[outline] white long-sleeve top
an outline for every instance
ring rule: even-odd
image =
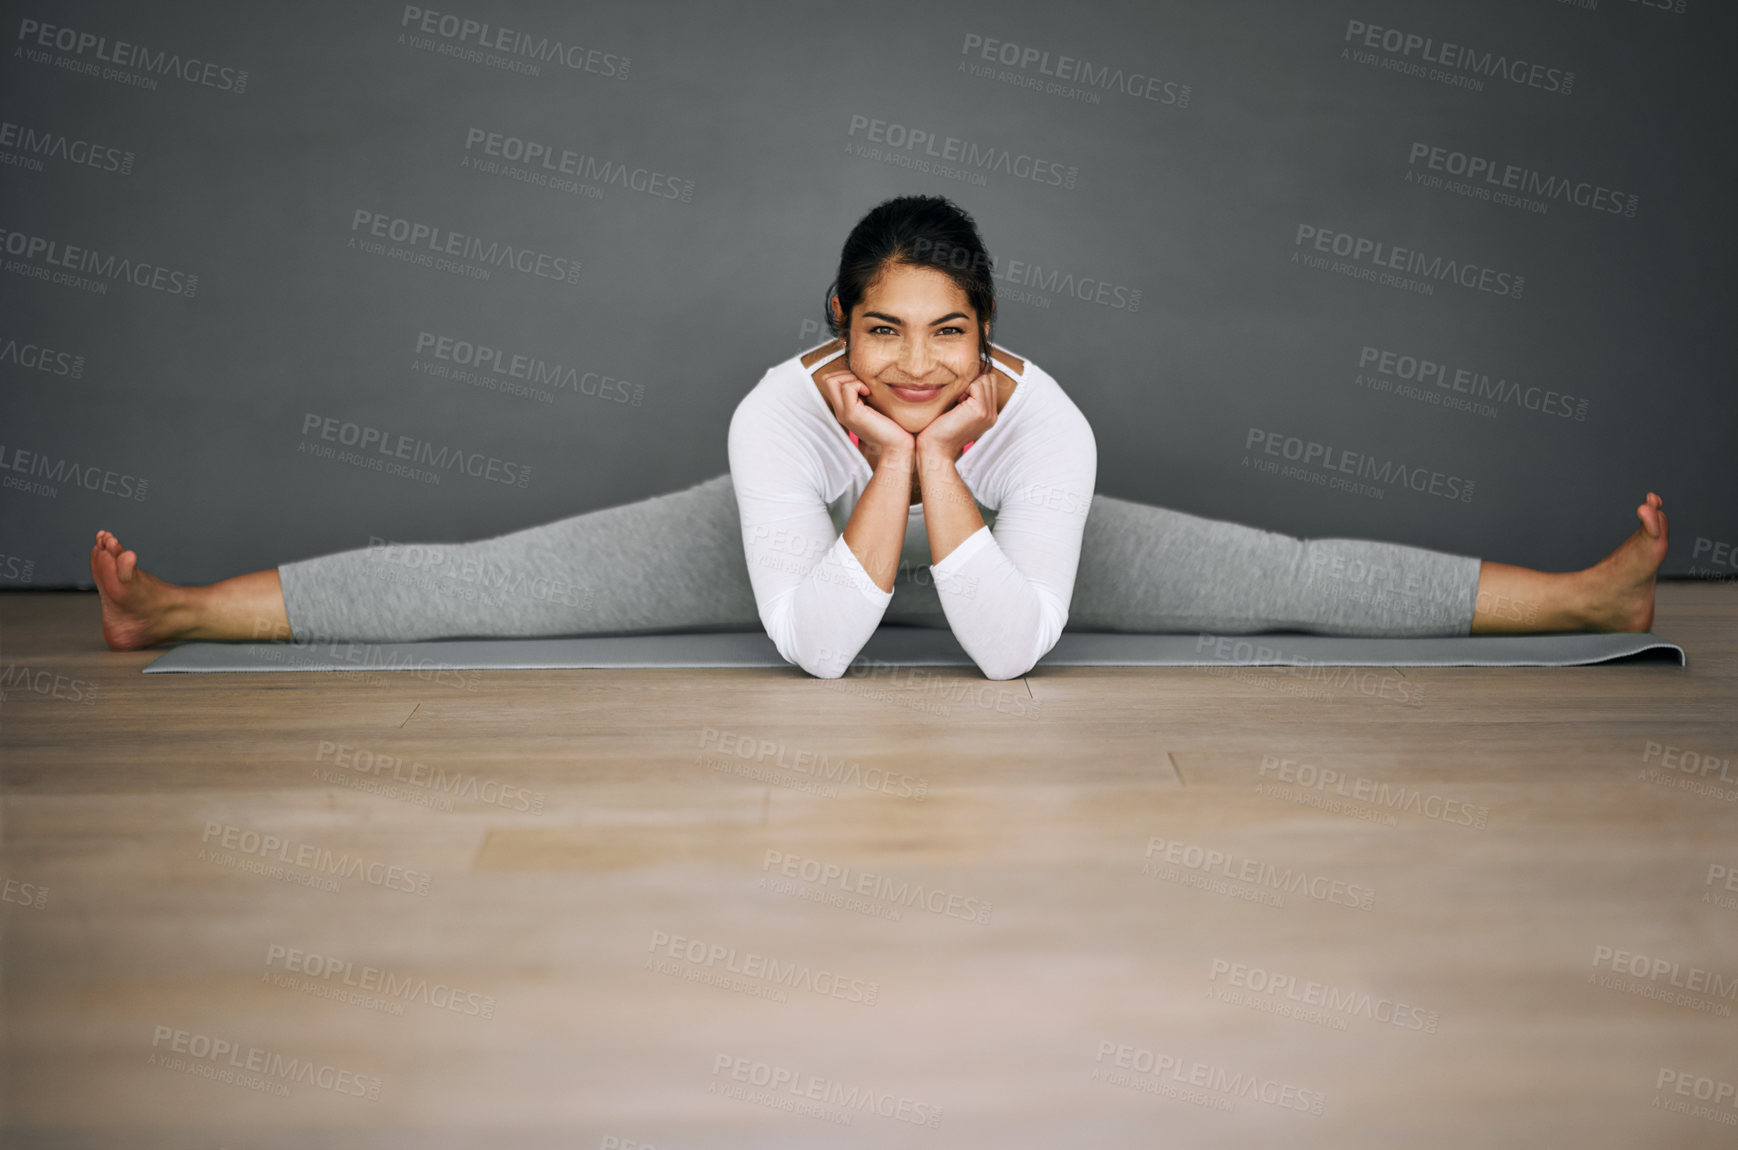
[[[993,425],[965,450],[955,466],[986,522],[939,563],[932,563],[922,503],[911,506],[901,564],[929,566],[945,616],[962,647],[990,680],[1010,679],[1025,674],[1059,639],[1068,618],[1083,532],[1096,480],[1096,443],[1087,420],[1052,377],[1028,359],[1023,374],[997,363],[1017,384]],[[894,593],[877,587],[841,534],[874,470],[833,413],[802,362],[804,352],[773,366],[737,405],[729,427],[728,452],[751,582],[761,622],[783,658],[818,677],[840,678],[877,628]]]

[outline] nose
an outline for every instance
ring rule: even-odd
[[[907,341],[903,347],[898,363],[901,372],[914,384],[929,385],[934,382],[927,378],[937,365],[937,356],[921,341]]]

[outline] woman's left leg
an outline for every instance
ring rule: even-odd
[[[1286,630],[1365,636],[1450,636],[1480,633],[1592,630],[1641,631],[1651,626],[1654,573],[1666,549],[1666,523],[1658,496],[1651,493],[1637,512],[1643,526],[1599,564],[1580,572],[1550,573],[1412,546],[1357,539],[1304,539],[1096,494],[1087,521],[1067,629],[1082,631],[1247,633]]]
[[[1284,534],[1095,494],[1085,527],[1067,629],[1080,631],[1249,633],[1290,630],[1342,635],[1392,636],[1467,635],[1474,616],[1480,569],[1479,559],[1402,545],[1349,539],[1302,540]]]

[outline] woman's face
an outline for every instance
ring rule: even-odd
[[[981,371],[978,318],[965,293],[951,277],[934,269],[897,264],[887,266],[871,285],[850,319],[848,369],[872,389],[865,402],[914,435],[955,404]]]

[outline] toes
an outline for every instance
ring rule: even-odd
[[[107,594],[104,584],[110,581],[113,577],[113,557],[109,555],[107,551],[99,547],[93,549],[92,560],[92,567],[93,575],[100,591]]]
[[[1636,514],[1642,525],[1643,531],[1651,538],[1658,538],[1663,528],[1662,513],[1651,501],[1636,507]]]
[[[129,550],[121,553],[117,558],[117,573],[122,582],[131,580],[137,565],[137,556],[135,552]]]

